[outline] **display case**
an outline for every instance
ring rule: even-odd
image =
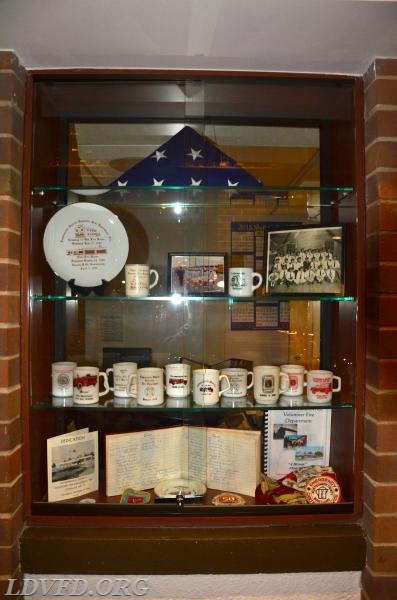
[[[26,196],[24,219],[24,361],[28,520],[45,522],[65,517],[106,523],[110,517],[134,523],[206,521],[245,523],[355,521],[360,511],[360,428],[362,404],[361,307],[363,269],[360,177],[362,165],[358,150],[360,89],[355,78],[194,75],[140,74],[120,76],[37,74],[30,79],[27,145],[30,162],[25,174]],[[113,390],[81,403],[74,393],[53,395],[52,364],[67,361],[108,373],[116,362],[137,364],[132,396],[116,395]],[[318,469],[309,476],[330,475],[339,491],[325,501],[310,496],[304,486],[296,503],[270,490],[313,464]],[[270,375],[258,368],[297,365],[305,372],[303,391],[290,393],[284,385],[274,401],[262,401],[258,390]],[[342,383],[327,401],[308,397],[306,371],[331,371]],[[125,265],[146,265],[158,274],[157,284],[137,296],[129,290]],[[229,270],[259,272],[262,282],[252,294],[234,292]],[[159,378],[154,402],[138,396],[144,371]],[[180,381],[165,373],[166,364],[192,380],[187,394],[177,391]],[[248,376],[248,390],[229,392],[238,369]],[[218,395],[218,376],[229,373],[229,382],[221,381]]]

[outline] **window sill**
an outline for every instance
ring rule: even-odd
[[[168,527],[139,528],[101,527],[60,527],[28,526],[21,536],[21,570],[26,573],[99,574],[163,574],[200,574],[310,572],[351,571],[362,571],[365,565],[365,541],[362,529],[355,524],[321,524],[317,525],[294,525],[244,528],[226,527],[213,528],[207,527],[172,528]]]

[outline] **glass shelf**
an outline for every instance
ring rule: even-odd
[[[53,302],[78,301],[95,301],[120,301],[135,302],[150,301],[169,302],[176,305],[186,302],[226,301],[230,304],[245,302],[253,302],[257,303],[270,302],[303,300],[308,301],[317,301],[319,300],[333,302],[353,302],[357,299],[353,296],[333,296],[317,294],[297,295],[264,295],[256,297],[247,297],[237,298],[226,296],[156,296],[134,297],[127,296],[103,295],[74,296],[66,295],[34,295],[30,297],[34,301],[49,301]]]
[[[348,186],[288,186],[284,185],[276,186],[251,187],[181,186],[149,186],[95,187],[75,188],[59,185],[51,186],[34,186],[31,193],[33,197],[38,196],[44,198],[54,205],[65,206],[66,196],[68,203],[84,200],[99,203],[106,203],[126,201],[136,207],[169,208],[175,208],[176,203],[180,203],[182,208],[197,207],[211,207],[220,208],[243,204],[245,206],[264,206],[273,205],[280,207],[303,202],[310,208],[315,209],[323,207],[353,208],[357,205],[353,193],[355,188]]]
[[[203,406],[194,404],[192,398],[168,398],[163,404],[155,406],[139,406],[133,398],[129,401],[121,398],[116,404],[113,397],[96,404],[87,405],[73,404],[73,398],[57,398],[50,396],[44,398],[41,402],[32,405],[33,410],[59,410],[93,412],[122,412],[139,413],[143,412],[169,414],[180,412],[191,414],[214,413],[225,413],[238,411],[263,413],[268,410],[289,410],[298,411],[304,409],[316,410],[331,409],[346,409],[353,408],[352,398],[348,400],[337,393],[333,395],[332,404],[317,404],[309,403],[305,397],[299,397],[298,401],[296,397],[289,397],[281,398],[277,403],[270,405],[259,405],[251,398],[242,398],[238,399],[224,398],[217,405]]]
[[[156,192],[160,190],[179,190],[195,192],[200,191],[224,191],[229,193],[244,192],[255,192],[265,194],[276,192],[305,191],[334,191],[346,194],[353,193],[353,187],[349,186],[290,186],[286,185],[258,186],[231,187],[217,186],[169,186],[165,185],[159,186],[121,186],[117,187],[95,186],[88,186],[79,188],[60,185],[49,185],[47,186],[33,186],[33,192],[60,191],[71,191],[78,195],[93,196],[105,193],[111,191],[123,192],[124,191],[138,191],[143,190]]]

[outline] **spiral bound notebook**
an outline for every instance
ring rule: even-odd
[[[264,416],[264,442],[263,447],[264,473],[272,478],[279,479],[291,472],[310,465],[328,466],[330,453],[331,409],[313,409],[307,408],[298,410],[294,409],[267,411]]]

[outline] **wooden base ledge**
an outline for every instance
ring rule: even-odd
[[[365,567],[365,541],[362,529],[356,524],[340,525],[318,525],[257,527],[247,528],[173,528],[165,527],[155,528],[55,527],[33,526],[26,528],[21,537],[21,565],[23,573],[36,574],[42,573],[123,575],[134,574],[208,574],[359,571]]]

